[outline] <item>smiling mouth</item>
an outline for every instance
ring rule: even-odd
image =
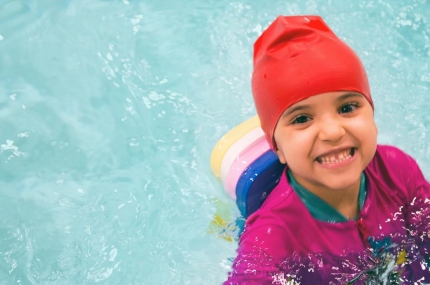
[[[348,160],[352,158],[356,152],[357,148],[353,147],[352,148],[342,151],[336,153],[332,153],[324,156],[317,157],[316,160],[319,163],[324,165],[341,163],[342,162]]]

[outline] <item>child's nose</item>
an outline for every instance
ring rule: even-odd
[[[323,141],[330,141],[335,142],[340,140],[345,134],[345,130],[340,120],[330,117],[328,118],[324,118],[319,124],[319,131],[318,138]]]

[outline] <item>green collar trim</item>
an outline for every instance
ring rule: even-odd
[[[292,174],[288,168],[287,174],[290,184],[307,208],[311,214],[315,219],[327,222],[344,222],[349,220],[341,214],[335,209],[320,198],[299,184],[294,178]],[[360,179],[359,200],[359,208],[361,212],[366,198],[367,193],[366,184],[366,178],[363,171]]]

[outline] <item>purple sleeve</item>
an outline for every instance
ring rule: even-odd
[[[228,280],[223,285],[251,285],[270,284],[274,284],[274,277],[277,273],[278,269],[277,268],[270,257],[259,249],[256,248],[252,249],[244,249],[242,246],[242,249],[239,248],[237,256],[233,264],[232,272],[230,272]]]
[[[408,233],[414,240],[419,249],[419,251],[428,263],[430,259],[429,250],[430,252],[430,184],[424,177],[417,163],[410,157],[409,170],[411,174],[408,180],[410,195],[406,210],[406,221]]]
[[[240,238],[239,246],[237,250],[238,254],[234,261],[231,272],[228,279],[223,285],[234,285],[238,284],[242,285],[278,284],[277,280],[280,276],[279,264],[286,255],[285,249],[283,246],[284,242],[280,242],[285,234],[282,229],[272,222],[266,216],[262,217],[254,214],[248,220],[244,232]]]

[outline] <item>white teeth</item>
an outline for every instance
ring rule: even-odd
[[[322,164],[328,164],[339,163],[351,158],[352,157],[350,153],[351,153],[350,150],[347,150],[337,155],[337,157],[334,155],[327,156],[323,157],[321,157],[317,160]]]

